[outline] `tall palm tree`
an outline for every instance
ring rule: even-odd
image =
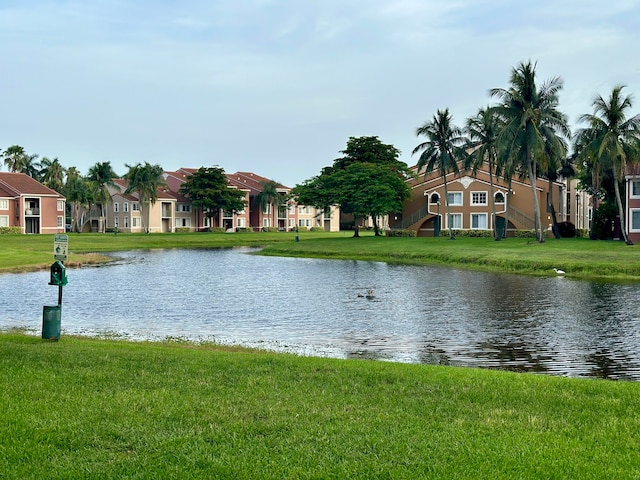
[[[158,189],[166,185],[166,182],[163,176],[164,171],[160,165],[152,165],[147,162],[143,165],[139,163],[133,166],[125,165],[129,170],[124,177],[128,184],[125,194],[137,193],[140,204],[140,210],[143,230],[148,233],[150,232],[149,218],[149,207],[155,204],[158,198]],[[145,224],[145,214],[148,218]]]
[[[40,173],[44,184],[48,187],[60,193],[64,187],[64,178],[66,170],[60,163],[57,157],[52,160],[47,157],[43,157],[41,163],[42,169]]]
[[[465,166],[474,173],[486,163],[489,171],[491,204],[492,210],[494,236],[496,240],[502,239],[502,232],[497,230],[496,222],[497,218],[495,205],[494,182],[494,176],[498,168],[498,136],[502,125],[499,118],[491,108],[485,108],[479,110],[475,116],[467,119],[465,131],[470,141],[470,146],[471,152],[469,155]]]
[[[418,172],[424,169],[425,175],[437,169],[443,181],[445,193],[445,202],[449,231],[449,238],[453,240],[453,232],[451,224],[450,210],[446,177],[448,173],[459,173],[458,163],[466,157],[464,146],[467,142],[461,129],[452,123],[452,118],[447,107],[444,111],[438,110],[431,121],[425,123],[416,129],[416,135],[428,137],[426,141],[416,146],[412,151],[412,155],[421,152],[417,165]]]
[[[38,154],[34,154],[30,155],[26,155],[23,160],[22,164],[19,171],[39,181],[40,179],[40,168],[41,166],[39,162],[37,162]]]
[[[94,196],[95,191],[90,181],[80,175],[76,167],[70,167],[67,172],[66,182],[64,188],[64,194],[70,207],[73,220],[72,227],[75,232],[81,233],[84,223],[84,217],[87,211],[90,211],[91,204],[95,201]]]
[[[19,145],[14,145],[7,148],[2,152],[2,156],[4,164],[10,172],[19,172],[23,165],[27,155],[23,147]]]
[[[116,187],[114,180],[118,178],[109,161],[105,162],[99,162],[90,168],[87,177],[92,183],[95,191],[94,198],[95,201],[100,203],[101,207],[102,227],[103,234],[106,231],[106,222],[105,209],[107,204],[112,202],[112,198],[108,187]]]
[[[261,192],[256,196],[255,200],[262,212],[266,212],[270,205],[272,210],[273,226],[277,227],[277,214],[280,207],[286,203],[286,197],[278,192],[279,185],[277,181],[270,180],[261,183]]]
[[[625,211],[621,198],[619,184],[623,181],[626,165],[631,162],[636,162],[640,160],[640,113],[627,119],[627,112],[632,106],[633,100],[631,95],[622,94],[623,85],[618,85],[613,88],[608,100],[597,94],[593,101],[594,113],[581,115],[578,121],[589,124],[587,128],[581,129],[576,136],[575,141],[578,145],[584,145],[583,154],[598,166],[594,170],[600,172],[604,169],[610,170],[614,181],[615,200],[617,204],[623,238],[628,245],[632,244],[628,237],[626,230]]]
[[[490,95],[499,98],[501,102],[494,108],[505,124],[500,135],[500,143],[505,149],[506,157],[527,173],[531,187],[534,209],[536,236],[538,242],[544,242],[544,230],[542,226],[539,201],[536,188],[537,172],[538,168],[547,169],[549,161],[548,151],[561,152],[563,148],[562,137],[571,137],[566,115],[558,110],[558,94],[562,87],[562,81],[558,76],[547,81],[538,89],[535,79],[535,63],[521,63],[512,70],[509,89],[496,88],[490,90]]]

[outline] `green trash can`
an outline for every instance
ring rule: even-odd
[[[54,306],[43,306],[43,313],[42,338],[56,341],[60,339],[61,325],[61,305]]]

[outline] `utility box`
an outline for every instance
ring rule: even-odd
[[[50,280],[49,285],[64,286],[68,283],[66,275],[66,269],[61,261],[56,261],[51,265],[50,270]]]

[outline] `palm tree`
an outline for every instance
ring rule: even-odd
[[[137,193],[140,204],[140,212],[142,219],[142,226],[144,231],[149,233],[150,229],[148,218],[145,225],[145,214],[149,217],[149,210],[147,206],[154,205],[158,198],[158,189],[166,185],[166,182],[163,176],[164,171],[160,165],[152,165],[147,162],[143,166],[139,163],[133,166],[125,165],[129,170],[124,176],[128,185],[125,194]]]
[[[263,213],[267,212],[269,207],[273,210],[271,213],[274,219],[273,226],[277,227],[277,213],[282,205],[286,204],[286,197],[278,192],[279,184],[272,180],[261,182],[261,192],[256,196],[255,200],[260,209]]]
[[[60,193],[64,187],[64,178],[66,170],[60,163],[57,157],[52,160],[44,156],[41,162],[42,169],[40,173],[44,184],[48,187]]]
[[[14,145],[9,147],[3,152],[1,156],[3,157],[5,166],[7,167],[10,172],[20,172],[28,156],[25,151],[24,148],[18,145]]]
[[[99,202],[101,206],[102,228],[103,233],[106,232],[106,222],[105,209],[106,205],[112,201],[112,199],[109,187],[116,187],[114,180],[118,178],[109,161],[97,163],[89,169],[87,178],[92,182],[95,191],[94,198],[95,202]]]
[[[520,64],[512,70],[509,89],[496,88],[490,90],[490,95],[500,99],[501,103],[494,108],[505,125],[501,132],[499,142],[505,150],[506,158],[516,166],[527,173],[531,187],[534,209],[536,236],[538,242],[544,242],[544,231],[542,227],[539,203],[536,188],[537,172],[538,166],[544,170],[548,169],[549,159],[548,152],[563,152],[563,144],[561,136],[571,137],[566,115],[558,110],[558,94],[563,85],[559,76],[546,81],[538,90],[535,80],[535,64],[529,62]]]
[[[593,170],[600,173],[604,168],[612,173],[615,196],[623,238],[628,245],[632,245],[626,231],[625,213],[620,193],[619,183],[623,181],[626,163],[638,161],[640,154],[640,113],[627,119],[627,112],[632,106],[632,96],[622,94],[623,85],[618,85],[613,88],[610,98],[606,99],[599,95],[593,99],[594,114],[583,114],[578,120],[582,123],[588,123],[588,127],[579,131],[575,139],[576,144],[584,146],[582,153],[598,166]]]
[[[466,168],[470,168],[474,174],[486,163],[488,164],[490,184],[490,192],[493,220],[494,236],[496,240],[502,239],[502,232],[498,231],[496,223],[497,218],[495,205],[494,188],[494,175],[498,168],[498,135],[502,126],[499,117],[489,108],[484,109],[480,109],[475,116],[467,119],[465,131],[470,141],[471,152],[467,159]]]
[[[450,208],[448,198],[448,191],[446,179],[447,173],[459,173],[458,162],[466,157],[466,153],[463,147],[467,142],[463,135],[463,130],[452,124],[452,118],[447,107],[444,111],[438,110],[431,122],[426,122],[416,130],[416,135],[428,137],[426,141],[416,146],[412,151],[412,155],[421,152],[417,165],[418,172],[424,169],[425,175],[437,169],[442,177],[445,193],[445,201],[449,230],[449,238],[453,240],[453,232],[451,224]]]
[[[64,194],[71,208],[73,221],[72,222],[72,227],[75,232],[81,233],[84,222],[84,216],[87,211],[90,211],[90,207],[94,200],[94,190],[90,182],[80,175],[76,167],[70,167],[67,173],[66,182],[64,188]]]

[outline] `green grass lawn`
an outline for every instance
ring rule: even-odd
[[[553,267],[567,271],[567,276],[575,278],[598,278],[625,281],[640,281],[640,246],[628,246],[619,241],[591,241],[587,239],[547,239],[542,245],[530,239],[510,238],[499,242],[486,238],[458,238],[450,241],[447,237],[432,238],[398,238],[374,237],[366,231],[361,238],[353,238],[351,232],[328,233],[320,232],[301,232],[297,243],[294,232],[281,233],[255,233],[233,234],[196,233],[164,234],[69,234],[70,257],[68,267],[102,260],[98,254],[102,252],[157,248],[219,248],[239,246],[255,246],[266,247],[261,253],[271,255],[370,260],[412,264],[438,264],[489,271],[535,275],[554,275]],[[53,235],[2,235],[0,239],[0,272],[47,268],[53,261]]]
[[[621,479],[640,478],[640,383],[572,379],[464,368],[301,357],[203,345],[160,343],[135,343],[67,337],[56,343],[16,333],[4,333],[0,335],[0,478],[32,479],[91,478],[216,478],[279,479],[326,478],[535,479],[540,478]]]

